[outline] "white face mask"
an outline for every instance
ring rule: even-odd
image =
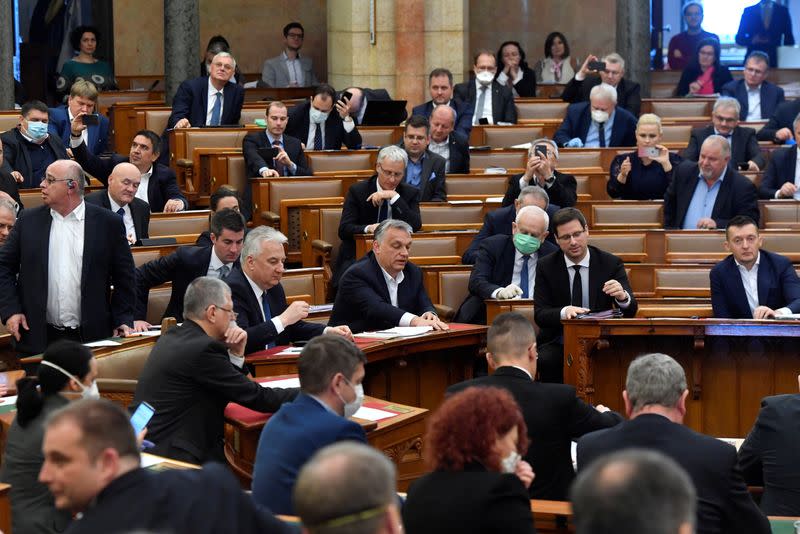
[[[76,377],[61,367],[51,362],[43,360],[40,364],[57,370],[76,382],[82,388],[81,396],[85,399],[100,399],[100,394],[96,381],[92,382],[91,386],[86,386]]]
[[[516,451],[512,451],[505,457],[501,461],[501,472],[506,473],[515,473],[517,465],[521,459],[521,455],[519,455]]]
[[[494,73],[487,71],[482,71],[478,73],[477,72],[476,77],[478,81],[481,85],[487,86],[493,81],[494,77]]]
[[[316,124],[321,124],[325,122],[328,118],[330,112],[322,112],[318,110],[312,106],[310,110],[310,121]]]
[[[592,109],[591,114],[592,120],[598,123],[603,123],[607,122],[609,118],[609,115],[606,111],[596,110]]]
[[[360,408],[364,399],[364,395],[363,384],[352,385],[346,378],[345,380],[354,390],[356,397],[352,402],[347,402],[339,395],[340,400],[344,403],[344,418],[351,418]]]

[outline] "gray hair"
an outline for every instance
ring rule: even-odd
[[[734,109],[736,113],[737,121],[741,110],[741,106],[739,102],[736,98],[726,96],[718,97],[713,106],[712,113],[716,113],[719,109],[723,108],[730,109]]]
[[[184,298],[184,317],[188,319],[197,320],[203,319],[207,308],[212,305],[219,307],[223,306],[227,298],[231,293],[229,286],[224,282],[218,278],[206,276],[195,278],[187,288]]]
[[[701,152],[703,147],[707,144],[714,143],[718,144],[721,148],[723,157],[729,157],[731,154],[731,148],[730,143],[725,137],[715,134],[714,134],[707,137],[703,142],[701,146]]]
[[[518,225],[523,216],[532,215],[540,217],[544,220],[544,226],[545,232],[549,227],[549,216],[546,211],[537,206],[529,205],[530,206],[525,206],[518,210],[516,216],[515,221]]]
[[[241,253],[242,262],[249,257],[257,257],[261,252],[263,242],[274,242],[282,245],[288,242],[288,238],[279,231],[271,227],[262,225],[255,228],[248,233],[245,239]]]
[[[666,354],[657,353],[638,356],[629,366],[626,381],[626,389],[628,398],[635,412],[649,405],[657,405],[670,408],[675,407],[683,394],[687,389],[687,382],[683,367],[674,359]]]
[[[212,59],[212,63],[213,65],[215,59],[219,57],[227,57],[231,59],[233,64],[233,68],[235,72],[237,64],[235,59],[233,55],[230,53],[226,51],[219,51]]]
[[[617,103],[617,91],[614,87],[609,84],[604,83],[600,83],[592,88],[590,92],[590,99],[596,97],[603,98],[609,100],[615,104]]]
[[[546,144],[550,145],[552,148],[557,161],[559,157],[559,153],[557,143],[553,140],[545,137],[537,139],[531,142],[531,145],[528,151],[528,156],[530,157],[534,154],[536,145]]]
[[[383,521],[387,507],[396,504],[396,469],[393,463],[382,453],[370,446],[353,441],[344,441],[322,448],[303,466],[298,475],[293,493],[294,507],[304,526],[312,534],[359,534],[376,532]]]
[[[374,240],[379,243],[382,243],[385,235],[389,229],[397,229],[402,230],[411,235],[413,234],[413,228],[406,222],[399,219],[386,219],[377,226],[374,233]]]
[[[620,525],[624,525],[627,532],[647,532],[653,534],[676,534],[682,525],[687,523],[694,527],[696,520],[696,492],[690,476],[676,461],[660,452],[633,448],[600,457],[579,473],[570,491],[570,498],[574,508],[574,517],[577,533],[614,534],[620,531]]]
[[[377,164],[381,163],[385,160],[396,162],[402,161],[405,168],[408,163],[408,157],[405,150],[395,145],[388,145],[380,150],[377,157]]]
[[[625,60],[618,52],[613,52],[606,55],[602,58],[602,61],[609,63],[615,64],[619,64],[624,71],[625,65]]]
[[[793,122],[793,129],[796,130],[797,128],[798,122],[800,122],[800,113],[798,113]]]
[[[544,188],[538,186],[530,185],[521,189],[521,190],[517,198],[521,203],[526,196],[532,196],[537,197],[545,201],[545,209],[549,204],[549,195]]]
[[[4,208],[10,211],[16,218],[18,207],[19,207],[17,203],[13,201],[6,198],[0,198],[0,209]]]

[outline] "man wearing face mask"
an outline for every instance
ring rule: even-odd
[[[336,442],[351,440],[366,443],[365,433],[360,425],[348,419],[361,407],[364,396],[363,385],[366,357],[353,343],[337,336],[321,336],[310,341],[302,350],[297,363],[301,390],[294,402],[282,406],[269,420],[262,431],[257,450],[253,474],[252,495],[256,503],[266,506],[275,514],[294,514],[292,492],[299,470],[319,449]]]
[[[548,214],[540,207],[533,205],[527,205],[518,210],[515,221],[512,225],[512,235],[499,234],[484,239],[477,250],[475,264],[470,276],[469,285],[470,294],[461,305],[455,317],[455,322],[474,324],[486,324],[486,312],[485,299],[493,299],[532,298],[536,279],[536,267],[538,259],[556,251],[557,247],[552,243],[545,240],[548,234],[549,220]]]
[[[350,149],[361,148],[362,138],[351,115],[349,103],[346,99],[336,101],[336,91],[332,86],[323,83],[314,88],[314,93],[309,101],[294,107],[290,110],[288,122],[286,127],[285,134],[301,140],[305,145],[305,150],[340,150],[343,143]]]
[[[617,105],[617,92],[615,88],[607,84],[601,84],[593,87],[591,91],[590,102],[584,102],[570,105],[567,110],[566,117],[554,135],[554,140],[559,146],[574,148],[623,147],[634,146],[636,142],[635,132],[637,120],[631,113]]]
[[[463,82],[455,86],[454,94],[456,98],[473,106],[474,110],[472,124],[515,124],[517,120],[517,112],[512,93],[508,87],[500,84],[494,79],[497,69],[495,54],[488,50],[481,50],[475,55],[473,69],[476,80]]]
[[[21,189],[37,188],[45,175],[45,171],[50,164],[59,159],[67,159],[67,153],[61,138],[56,135],[48,135],[49,111],[46,105],[40,101],[34,100],[23,105],[18,126],[0,135],[4,150],[4,160],[1,168],[12,175]]]

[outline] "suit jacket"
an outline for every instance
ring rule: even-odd
[[[249,379],[230,363],[226,344],[208,336],[197,323],[187,319],[179,326],[174,327],[161,336],[154,346],[140,374],[133,401],[134,408],[142,402],[148,402],[156,411],[148,426],[148,440],[155,442],[154,454],[198,464],[208,461],[225,462],[223,450],[224,410],[229,402],[235,402],[253,410],[268,413],[277,411],[282,403],[291,401],[297,396],[298,389],[266,388]]]
[[[82,264],[80,306],[81,320],[80,325],[83,342],[88,342],[109,337],[118,325],[133,325],[134,279],[134,264],[121,218],[108,210],[86,203],[85,208],[83,260]],[[0,317],[4,324],[11,315],[24,313],[30,330],[21,329],[21,340],[15,345],[19,352],[30,354],[42,353],[46,347],[46,316],[48,285],[48,262],[50,231],[52,217],[47,206],[26,209],[14,226],[4,246],[0,247]]]
[[[770,66],[778,67],[777,54],[777,46],[783,45],[790,46],[795,44],[792,31],[792,24],[790,14],[787,8],[774,1],[769,26],[765,32],[760,3],[749,7],[745,8],[740,21],[740,25],[735,40],[738,45],[747,47],[746,55],[755,50],[765,51],[770,57]],[[766,35],[769,39],[769,43],[755,44],[751,41],[758,34]]]
[[[366,443],[365,432],[358,423],[331,412],[318,401],[307,394],[301,393],[294,402],[283,405],[267,422],[262,431],[259,439],[253,472],[252,496],[254,501],[278,514],[295,514],[292,501],[292,493],[299,470],[318,450],[337,442],[349,440]]]
[[[203,76],[184,81],[180,84],[173,98],[172,109],[167,125],[167,129],[173,128],[178,121],[184,118],[188,119],[191,125],[195,127],[201,127],[206,125],[206,121],[208,106],[208,76]],[[239,125],[242,107],[244,102],[244,88],[230,81],[223,87],[223,101],[220,119],[220,125]]]
[[[527,66],[520,66],[523,75],[519,82],[514,84],[514,89],[519,97],[526,98],[531,98],[536,97],[536,72]],[[498,75],[503,71],[499,68],[494,80],[497,80]]]
[[[497,82],[493,80],[491,84],[493,121],[495,124],[499,122],[517,123],[517,111],[511,90],[507,87],[501,85]],[[453,97],[467,103],[472,107],[474,116],[477,101],[475,81],[471,79],[455,85]],[[471,116],[470,123],[473,120]]]
[[[585,143],[591,123],[591,111],[589,102],[571,104],[567,109],[567,115],[556,132],[553,139],[560,146],[565,146],[567,142],[574,138],[579,138]],[[624,147],[636,145],[635,131],[638,119],[625,109],[617,106],[615,113],[611,135],[607,139],[606,145],[610,147]]]
[[[800,112],[800,99],[796,99],[783,102],[777,106],[773,115],[769,117],[767,124],[757,132],[757,139],[761,141],[770,141],[782,144],[784,141],[777,141],[775,138],[777,131],[783,128],[787,128],[793,131],[793,123],[794,119]]]
[[[468,140],[472,127],[472,119],[474,112],[474,105],[468,102],[452,98],[449,104],[456,112],[456,120],[454,126],[454,131],[460,134]],[[412,115],[420,115],[429,118],[434,108],[433,100],[430,100],[425,103],[414,107],[412,111]]]
[[[150,208],[148,203],[138,198],[134,198],[130,205],[131,213],[136,233],[137,244],[141,244],[141,240],[149,237]],[[92,204],[111,210],[111,206],[107,190],[101,190],[90,193],[84,197],[86,202]]]
[[[384,276],[373,252],[369,252],[366,256],[354,263],[342,276],[329,322],[330,326],[348,325],[354,333],[391,328],[399,325],[400,320],[406,312],[420,316],[428,311],[436,312],[423,285],[422,271],[415,265],[409,261],[403,270],[404,278],[398,289],[397,306],[392,305]]]
[[[749,127],[737,126],[733,131],[731,138],[731,147],[732,149],[730,163],[731,167],[735,167],[738,163],[746,163],[752,160],[763,170],[767,163],[761,153],[756,136],[755,130]],[[697,128],[692,129],[691,136],[689,144],[682,154],[683,158],[692,161],[698,161],[702,144],[707,138],[715,133],[713,124],[705,127]]]
[[[765,80],[762,83],[760,89],[760,107],[762,119],[767,119],[773,115],[779,104],[783,103],[785,99],[784,90],[780,87]],[[749,109],[749,103],[747,93],[747,88],[744,79],[739,79],[727,83],[722,89],[722,95],[736,98],[739,102],[741,107],[740,120],[745,121],[747,117]]]
[[[496,369],[494,374],[462,382],[449,387],[447,393],[452,394],[470,387],[497,387],[507,390],[513,395],[523,414],[528,431],[529,447],[524,459],[530,463],[536,476],[529,490],[531,499],[568,500],[568,490],[575,477],[571,454],[571,441],[588,433],[616,425],[624,419],[613,411],[601,413],[576,396],[575,388],[570,385],[536,382],[522,370],[512,366],[503,366]]]
[[[340,150],[343,143],[350,149],[357,149],[361,147],[362,139],[356,125],[350,133],[345,131],[342,119],[334,107],[325,122],[324,137],[324,150]],[[308,101],[290,108],[287,126],[284,134],[298,139],[303,143],[307,142],[310,123],[309,113],[311,105]],[[305,148],[313,150],[313,146]]]
[[[148,184],[148,203],[152,212],[163,212],[167,200],[174,199],[181,200],[184,204],[184,208],[188,208],[189,204],[178,188],[175,172],[171,168],[154,162],[153,171]],[[82,144],[72,150],[76,161],[90,174],[107,186],[108,178],[116,165],[123,162],[128,162],[130,158],[115,153],[109,158],[100,158],[87,150],[86,145]]]
[[[446,533],[473,534],[502,533],[527,534],[536,532],[527,490],[516,475],[489,471],[476,462],[467,466],[461,471],[436,471],[426,474],[411,484],[403,510],[403,522],[407,531],[411,533]]]
[[[264,61],[261,78],[267,87],[283,88],[290,86],[290,79],[287,64],[282,54]],[[319,83],[313,69],[312,58],[307,56],[300,56],[300,64],[304,79],[304,85],[308,87],[316,86]]]
[[[761,249],[758,271],[758,304],[766,306],[774,310],[784,307],[790,308],[793,313],[800,313],[800,281],[790,260],[783,256]],[[753,319],[739,270],[732,254],[714,266],[710,272],[711,295],[714,317]]]
[[[70,146],[71,128],[68,109],[65,105],[54,108],[49,108],[49,118],[48,129],[50,133],[59,136],[62,140],[65,147]],[[99,125],[91,125],[87,127],[88,134],[88,150],[94,154],[100,154],[108,150],[109,120],[103,114],[98,114],[99,121]]]
[[[20,197],[18,184],[9,171],[0,168],[0,190],[6,193],[13,198],[16,203],[20,205],[20,211],[24,207]]]
[[[573,207],[577,201],[577,182],[574,176],[554,170],[554,181],[552,185],[545,185],[544,187],[549,197],[550,203],[555,204],[561,207]],[[508,188],[505,194],[502,203],[502,207],[513,205],[521,192],[520,179],[523,175],[522,173],[511,176],[508,180]]]
[[[724,179],[718,192],[711,216],[716,223],[717,228],[724,229],[731,218],[737,215],[746,215],[750,217],[758,224],[759,218],[756,190],[752,182],[729,167],[726,171]],[[681,229],[699,178],[699,171],[698,164],[692,161],[685,161],[674,168],[673,178],[665,194],[664,203],[664,225],[666,229]]]
[[[561,336],[562,330],[560,312],[563,307],[571,305],[571,287],[563,252],[559,251],[538,260],[536,271],[536,283],[534,293],[534,317],[537,325],[541,328],[539,339],[541,344],[551,341]],[[615,299],[601,291],[606,281],[613,279],[619,281],[632,300],[628,307],[622,310],[624,317],[634,317],[638,307],[625,271],[624,263],[616,256],[589,245],[590,258],[588,288],[589,286],[589,307],[591,311],[601,311],[617,307]]]
[[[777,192],[785,182],[794,183],[795,179],[797,156],[797,146],[790,146],[773,151],[768,165],[758,190],[759,197],[763,199],[774,199]]]
[[[767,397],[761,401],[761,409],[752,429],[739,450],[739,463],[748,484],[764,486],[764,492],[760,503],[761,509],[766,515],[789,516],[800,516],[800,490],[796,482],[798,475],[797,443],[800,436],[800,430],[796,424],[800,408],[800,394],[787,394]]]
[[[617,101],[618,107],[624,108],[637,118],[640,114],[641,100],[641,88],[639,84],[628,79],[622,78],[617,86]],[[562,100],[572,103],[589,102],[591,89],[602,82],[601,78],[597,75],[590,75],[582,81],[580,81],[573,77],[567,84],[562,94]]]
[[[271,148],[271,145],[265,131],[253,132],[246,135],[242,142],[243,153],[249,177],[260,177],[258,170],[264,167],[277,170],[274,160],[266,161],[258,154],[258,148]],[[287,135],[283,135],[283,147],[291,161],[296,164],[297,168],[293,176],[310,176],[312,173],[308,167],[305,155],[299,139]],[[244,193],[246,197],[251,197],[249,186]]]
[[[258,301],[249,283],[240,267],[234,268],[225,280],[231,289],[234,309],[238,315],[237,322],[240,327],[247,331],[248,337],[245,352],[248,354],[266,349],[268,343],[274,342],[278,345],[288,345],[293,341],[308,340],[323,333],[325,325],[311,322],[300,321],[285,327],[284,331],[278,334],[273,321],[264,321],[262,314],[262,303]],[[276,285],[266,291],[272,318],[277,317],[286,310],[287,304],[284,290],[281,284]]]
[[[653,414],[642,414],[613,428],[596,431],[583,437],[578,441],[577,456],[579,472],[601,456],[626,448],[637,447],[658,451],[670,457],[686,470],[693,482],[698,495],[697,518],[697,534],[726,533],[767,534],[771,532],[768,520],[758,509],[749,494],[737,462],[735,449],[730,445],[718,439],[700,434],[682,425],[674,423],[661,415]]]
[[[465,174],[469,173],[470,167],[469,144],[468,138],[453,130],[448,138],[449,152],[449,174]]]
[[[221,532],[264,532],[285,534],[298,532],[294,527],[277,519],[267,510],[253,503],[251,498],[243,493],[237,480],[226,466],[210,463],[199,469],[169,469],[159,472],[138,468],[111,481],[98,495],[95,503],[85,511],[81,520],[74,521],[68,530],[69,534],[91,534],[101,532],[108,534],[122,534],[134,531],[209,534]]]
[[[690,85],[698,79],[702,75],[702,71],[698,63],[690,63],[682,72],[674,93],[678,97],[682,97],[687,96],[690,92]],[[721,93],[725,85],[726,85],[734,80],[729,70],[726,66],[722,65],[713,71],[711,77],[713,93]]]
[[[446,175],[445,170],[446,160],[442,157],[428,150],[426,150],[421,172],[419,185],[415,186],[420,192],[420,202],[446,202],[447,198],[446,185]],[[404,177],[403,183],[410,185]],[[408,174],[408,166],[405,173]]]
[[[15,171],[20,172],[24,178],[24,182],[18,186],[23,189],[38,188],[44,176],[33,176],[32,163],[26,145],[27,141],[21,134],[17,127],[0,134],[0,141],[2,141],[4,157],[1,169],[8,173]],[[49,147],[54,161],[60,159],[67,159],[66,149],[60,137],[56,135],[49,135],[43,144]]]

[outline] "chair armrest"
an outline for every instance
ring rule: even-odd
[[[261,211],[261,217],[264,222],[276,228],[278,228],[280,221],[280,216],[274,212],[268,211]]]
[[[194,165],[194,161],[191,159],[187,159],[181,158],[176,161],[176,165],[179,167],[191,169]]]
[[[449,306],[441,304],[434,304],[434,308],[439,318],[446,322],[451,322],[455,314],[455,310]]]
[[[332,244],[326,241],[318,239],[313,240],[311,245],[313,251],[321,254],[326,256],[331,254],[333,248]]]

